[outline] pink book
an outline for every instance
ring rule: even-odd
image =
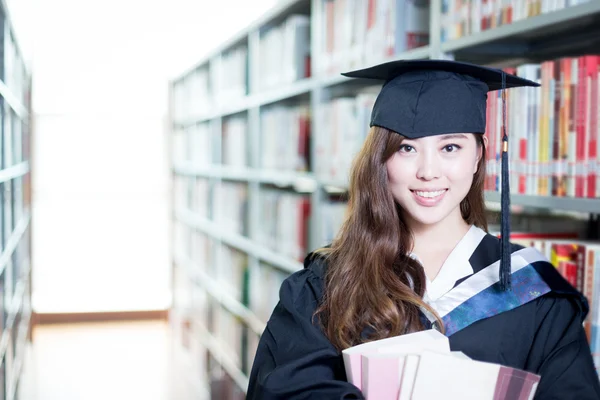
[[[401,355],[376,353],[370,354],[362,355],[362,380],[361,385],[363,394],[367,400],[397,400],[399,393],[405,357]]]

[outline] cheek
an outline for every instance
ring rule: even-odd
[[[386,164],[388,179],[389,183],[396,186],[410,183],[409,182],[411,173],[409,164],[401,162],[398,157],[393,156]]]
[[[463,160],[458,160],[445,166],[444,170],[444,174],[450,179],[454,181],[468,181],[470,182],[473,178],[477,168],[476,160]]]

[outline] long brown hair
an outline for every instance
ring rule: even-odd
[[[399,148],[404,139],[401,135],[380,127],[372,127],[361,150],[355,159],[351,170],[350,179],[347,218],[330,246],[316,251],[326,258],[325,292],[321,303],[315,314],[318,318],[326,335],[335,347],[341,350],[359,343],[417,331],[424,329],[419,312],[424,308],[437,319],[438,326],[443,330],[441,321],[433,309],[423,301],[426,278],[422,266],[407,255],[411,249],[412,234],[401,217],[400,209],[388,188],[386,162]],[[483,153],[470,191],[461,204],[461,213],[466,222],[487,230],[483,192],[485,173],[485,147],[480,134],[476,136]]]

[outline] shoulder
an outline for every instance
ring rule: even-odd
[[[308,253],[303,262],[304,270],[317,277],[324,280],[327,268],[327,261],[325,255],[316,251]]]
[[[521,299],[517,302],[522,302],[526,299],[537,299],[527,308],[535,308],[534,304],[575,304],[585,316],[588,311],[588,304],[586,298],[563,277],[559,271],[542,252],[532,246],[525,246],[512,242],[510,247],[513,291],[506,294],[507,298]],[[475,273],[489,274],[491,281],[497,282],[497,270],[501,255],[501,239],[490,233],[483,233],[477,248],[473,253],[470,260]]]
[[[280,302],[285,308],[298,310],[308,313],[312,313],[317,307],[324,293],[324,280],[326,269],[326,261],[324,256],[315,252],[311,252],[305,257],[302,269],[291,274],[284,280],[280,288],[279,294]]]
[[[587,298],[578,290],[561,274],[557,268],[548,261],[538,261],[532,265],[540,276],[550,289],[550,291],[546,296],[542,296],[546,299],[552,299],[552,303],[563,303],[570,302],[573,306],[577,308],[577,312],[581,314],[582,320],[585,319],[589,311],[589,303]]]
[[[555,291],[551,291],[537,299],[536,306],[536,316],[538,319],[543,318],[549,314],[552,315],[552,320],[563,318],[580,319],[582,324],[588,311],[587,302],[584,297],[575,293],[563,293]]]
[[[523,265],[534,271],[537,278],[524,274],[523,283],[534,286],[536,278],[547,286],[547,293],[540,297],[536,303],[538,307],[541,307],[540,311],[547,310],[556,310],[569,314],[576,313],[581,316],[582,322],[589,311],[589,303],[585,296],[571,284],[547,258],[547,257],[534,247],[523,247],[519,250],[512,253],[512,264],[514,269],[516,265]]]

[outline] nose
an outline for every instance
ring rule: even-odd
[[[421,154],[421,157],[419,157],[419,163],[417,171],[417,178],[423,180],[427,181],[439,178],[441,174],[441,168],[440,161],[435,153],[427,151]]]

